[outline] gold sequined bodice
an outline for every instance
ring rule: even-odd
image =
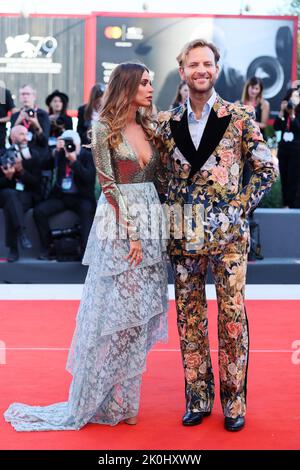
[[[92,152],[100,184],[108,202],[115,208],[118,221],[127,226],[132,224],[127,215],[127,210],[118,185],[121,184],[129,184],[160,181],[161,185],[165,171],[162,167],[160,157],[158,152],[152,143],[153,152],[151,157],[147,164],[142,168],[133,150],[125,137],[115,151],[111,152],[108,146],[107,140],[108,131],[107,126],[98,121],[92,128]]]

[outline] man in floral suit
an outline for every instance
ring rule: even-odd
[[[186,105],[158,114],[159,132],[166,150],[164,157],[171,173],[167,203],[170,219],[170,231],[169,252],[175,279],[175,291],[178,319],[178,324],[185,377],[186,411],[183,417],[183,425],[188,426],[200,424],[205,416],[210,415],[214,400],[214,379],[209,347],[208,332],[207,305],[205,293],[205,278],[209,262],[215,279],[218,306],[219,365],[221,401],[225,419],[225,428],[230,431],[238,431],[245,426],[247,373],[249,344],[247,319],[244,302],[247,261],[247,254],[249,250],[249,227],[247,216],[276,179],[278,172],[254,118],[254,109],[225,102],[213,89],[219,73],[219,52],[213,44],[200,39],[188,43],[177,58],[181,79],[186,81],[189,88],[189,98]],[[247,158],[252,168],[252,176],[247,186],[242,187],[243,166]]]

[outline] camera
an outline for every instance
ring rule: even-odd
[[[75,151],[76,149],[76,147],[74,143],[73,139],[67,138],[65,138],[61,140],[64,140],[65,144],[65,150],[69,153],[71,153]]]
[[[30,108],[26,110],[26,112],[30,118],[34,117],[35,115],[35,110],[32,108]]]
[[[50,135],[53,137],[58,138],[62,134],[65,129],[65,124],[64,119],[60,116],[56,119],[51,121],[51,128]]]
[[[295,108],[294,104],[292,100],[289,100],[287,104],[287,109],[292,110]]]
[[[12,166],[15,164],[16,160],[16,156],[15,149],[13,148],[8,148],[10,149],[6,149],[1,153],[0,158],[0,166],[1,166],[5,169],[6,169],[10,166]]]

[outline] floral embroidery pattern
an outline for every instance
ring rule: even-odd
[[[231,114],[231,120],[218,145],[199,171],[190,177],[186,156],[178,157],[179,151],[172,136],[170,125],[170,119],[177,121],[181,119],[185,111],[184,105],[171,111],[163,112],[158,114],[159,132],[165,146],[165,153],[162,157],[168,166],[169,175],[168,202],[170,206],[178,204],[183,207],[187,203],[195,206],[200,205],[205,206],[204,241],[199,249],[192,251],[186,248],[186,240],[184,236],[180,240],[174,237],[174,232],[178,233],[178,228],[174,224],[170,226],[170,237],[169,250],[171,254],[177,255],[185,252],[194,253],[208,253],[232,242],[236,243],[238,252],[247,252],[249,248],[249,227],[246,218],[250,211],[256,207],[263,196],[270,188],[277,177],[278,171],[268,148],[254,119],[254,113],[251,107],[240,106],[226,102],[218,96],[213,108],[219,118]],[[242,183],[243,166],[248,159],[253,171],[249,184],[243,188]],[[233,212],[232,207],[240,209]]]
[[[220,387],[221,399],[224,415],[230,417],[244,416],[246,409],[246,379],[248,356],[248,330],[247,319],[244,304],[244,290],[247,260],[247,255],[224,253],[211,256],[200,255],[180,256],[172,256],[172,263],[175,279],[175,288],[178,318],[178,329],[182,354],[186,386],[186,400],[188,409],[196,411],[212,411],[215,393],[215,384],[209,348],[207,309],[207,304],[205,294],[205,276],[210,261],[216,282],[219,314],[218,315],[219,357]]]

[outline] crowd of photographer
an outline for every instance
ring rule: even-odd
[[[37,98],[35,90],[29,85],[22,86],[19,91],[20,110],[17,110],[9,90],[2,90],[5,99],[0,100],[0,207],[4,211],[6,243],[9,249],[8,261],[13,262],[19,259],[19,244],[25,249],[33,247],[25,228],[25,213],[33,207],[33,217],[40,237],[41,247],[40,259],[50,259],[53,255],[53,235],[49,224],[51,216],[69,209],[76,213],[79,218],[78,228],[80,244],[79,259],[84,252],[96,208],[95,191],[96,174],[91,149],[81,144],[89,144],[88,132],[93,122],[97,118],[104,87],[97,83],[91,90],[89,102],[78,109],[78,120],[77,131],[73,130],[73,119],[67,114],[68,98],[66,94],[56,90],[46,98],[47,112],[36,105]],[[10,120],[11,126],[8,145],[6,141],[6,123]]]

